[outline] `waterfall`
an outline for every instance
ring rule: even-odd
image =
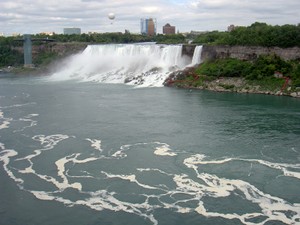
[[[161,45],[149,43],[145,44],[117,44],[95,45],[90,45],[81,53],[73,56],[62,66],[60,66],[60,70],[56,72],[51,76],[50,80],[62,80],[75,79],[83,81],[90,81],[108,83],[124,83],[142,86],[162,86],[164,81],[172,71],[183,69],[187,66],[191,65],[191,59],[182,55],[182,45]],[[192,61],[198,64],[200,55],[196,47]]]
[[[193,66],[201,63],[201,56],[202,50],[202,46],[196,46],[193,54],[192,63],[191,63]]]

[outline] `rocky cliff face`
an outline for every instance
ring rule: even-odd
[[[201,56],[203,61],[215,59],[234,58],[242,60],[253,60],[257,58],[261,55],[264,55],[275,54],[285,60],[300,60],[300,49],[299,47],[287,48],[271,47],[249,46],[212,46],[204,45],[202,49],[202,54]]]
[[[38,55],[39,53],[44,52],[51,53],[55,53],[60,56],[67,56],[73,54],[75,54],[82,51],[86,48],[88,44],[87,43],[75,42],[68,42],[64,43],[60,42],[51,42],[47,43],[43,43],[38,45],[32,45],[32,56],[34,60]],[[23,47],[21,46],[17,47],[14,47],[13,49],[18,51],[23,54]]]
[[[84,50],[85,49],[87,45],[86,43],[76,42],[70,42],[62,43],[58,42],[54,42],[52,43],[47,43],[40,45],[33,45],[32,48],[33,57],[40,52],[44,51],[45,52],[52,52],[56,53],[60,56],[66,56],[68,55],[77,53]]]
[[[194,51],[196,47],[196,45],[183,45],[182,48],[182,55],[188,56],[188,57],[192,58],[193,56]]]

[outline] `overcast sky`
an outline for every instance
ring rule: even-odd
[[[124,32],[126,29],[133,33],[140,33],[140,18],[147,18],[151,17],[157,19],[157,32],[162,34],[162,26],[167,23],[176,26],[176,31],[182,32],[216,30],[225,30],[231,24],[247,26],[257,21],[275,25],[292,24],[296,24],[300,23],[300,0],[153,0],[149,1],[141,0],[47,0],[0,0],[0,33],[7,35],[14,33],[18,33],[22,34],[27,33],[33,34],[43,32],[48,32],[63,33],[63,28],[70,27],[80,27],[83,33],[92,32]],[[115,13],[116,17],[112,23],[107,16],[110,12]]]

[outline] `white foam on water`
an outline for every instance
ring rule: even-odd
[[[55,197],[51,196],[49,193],[42,191],[30,191],[37,199],[51,201],[51,200],[55,200]]]
[[[143,184],[138,181],[137,180],[135,175],[134,174],[128,175],[118,175],[120,174],[116,175],[107,173],[103,171],[100,172],[104,174],[106,174],[104,175],[108,178],[118,178],[123,180],[127,180],[133,183],[135,183],[139,186],[147,189],[159,189],[159,188]]]
[[[47,175],[40,174],[35,170],[33,168],[34,163],[33,160],[37,157],[41,155],[44,151],[48,151],[53,149],[58,143],[64,140],[69,138],[69,135],[55,134],[56,135],[51,135],[47,136],[43,135],[37,135],[31,138],[34,140],[40,142],[40,143],[43,147],[44,148],[34,150],[32,154],[27,155],[27,156],[16,159],[16,161],[20,161],[25,160],[30,164],[27,168],[21,169],[18,172],[22,174],[33,174],[38,177],[42,180],[49,182],[56,186],[59,190],[63,190],[67,188],[72,188],[76,189],[81,190],[81,184],[79,183],[75,183],[69,184],[67,179],[64,174],[64,164],[69,161],[67,161],[65,157],[57,161],[56,164],[58,171],[58,176],[60,176],[63,180],[64,181],[60,182],[51,176]]]
[[[20,179],[22,178],[17,178],[9,166],[8,166],[10,162],[10,158],[12,158],[18,155],[18,154],[15,150],[7,149],[6,149],[4,144],[2,143],[0,143],[0,150],[1,148],[0,157],[0,161],[4,162],[3,163],[3,167],[6,172],[10,178],[16,182],[21,189],[23,187],[19,186],[24,183],[24,180]]]
[[[98,211],[101,211],[105,209],[117,212],[119,211],[126,212],[131,214],[135,214],[139,216],[150,220],[154,225],[158,225],[158,222],[151,213],[147,212],[153,207],[147,203],[137,204],[139,203],[130,203],[118,200],[116,197],[113,196],[117,193],[111,192],[106,191],[108,190],[100,190],[98,191],[94,192],[90,192],[88,193],[92,196],[91,197],[84,200],[80,200],[75,202],[76,205],[82,205]]]
[[[8,129],[10,124],[12,120],[13,122],[13,118],[10,118],[4,117],[4,113],[1,109],[8,109],[21,107],[31,105],[37,104],[34,102],[27,102],[29,103],[20,104],[16,104],[5,106],[0,106],[0,129]],[[36,115],[37,114],[32,114],[28,115],[28,118],[24,118],[23,121],[27,121],[25,120],[28,119],[28,122],[30,118]],[[29,121],[34,123],[29,126],[34,126],[36,121],[35,122],[31,121]],[[20,119],[21,121],[23,120],[21,119]],[[15,97],[17,97],[16,95]],[[24,129],[26,129],[25,127]]]
[[[182,69],[191,63],[187,57],[182,55],[182,45],[160,45],[146,43],[148,44],[118,44],[96,45],[90,45],[81,53],[71,57],[64,67],[52,75],[50,79],[56,81],[74,79],[84,81],[90,81],[106,83],[125,83],[142,87],[156,87],[163,86],[163,83],[171,72],[175,70]],[[195,52],[194,58],[194,62],[200,62]]]
[[[204,154],[187,155],[182,163],[193,175],[180,172],[186,170],[170,171],[165,171],[163,164],[161,168],[136,168],[132,167],[128,174],[118,167],[112,169],[117,172],[106,171],[102,166],[98,175],[93,171],[93,176],[86,170],[84,175],[75,173],[80,173],[80,165],[85,165],[84,168],[89,168],[87,164],[92,162],[101,164],[103,160],[110,160],[123,162],[129,160],[134,164],[136,152],[140,150],[152,151],[153,156],[161,156],[156,160],[164,160],[166,156],[176,156],[170,145],[160,142],[140,143],[123,145],[110,156],[105,157],[101,155],[97,157],[87,154],[88,150],[83,153],[74,153],[57,159],[54,163],[58,179],[46,174],[41,174],[37,168],[33,169],[34,161],[45,152],[53,149],[62,141],[71,137],[67,135],[57,134],[48,136],[42,135],[36,135],[32,139],[40,143],[43,148],[34,150],[33,153],[17,159],[18,153],[14,150],[6,150],[4,144],[0,144],[0,159],[6,172],[19,185],[30,181],[22,178],[22,174],[30,173],[56,187],[56,191],[30,190],[24,190],[31,193],[38,199],[46,201],[57,201],[69,207],[79,205],[85,206],[98,211],[106,210],[129,213],[146,219],[153,224],[159,224],[158,220],[154,215],[156,209],[169,209],[184,214],[196,212],[202,216],[209,218],[222,218],[228,220],[238,219],[244,225],[262,225],[269,221],[279,221],[286,224],[297,224],[300,219],[300,203],[292,204],[280,198],[263,192],[253,185],[241,179],[230,179],[201,171],[201,166],[210,165],[216,166],[236,161],[246,162],[252,165],[256,163],[282,172],[283,176],[288,176],[298,180],[299,164],[274,163],[263,160],[252,159],[226,158],[218,160],[210,159]],[[217,210],[208,210],[205,206],[205,197],[219,199],[225,198],[237,194],[244,201],[257,205],[258,209],[254,212],[236,213],[224,213]],[[113,186],[126,185],[127,181],[134,184],[138,187],[132,195],[143,197],[139,203],[122,200],[117,197],[121,194]],[[167,177],[166,183],[152,184],[150,179],[146,184],[137,178],[143,178],[143,173],[149,175],[154,179],[158,176],[162,179]],[[13,157],[15,161],[27,160],[31,165],[25,169],[11,168],[9,165]],[[90,148],[97,151],[102,152],[102,140],[86,138],[85,141],[91,142]],[[84,184],[90,181],[101,181],[102,189],[93,191],[87,189]],[[63,197],[63,193],[67,188],[71,188],[78,192],[76,201]],[[156,204],[151,203],[150,199],[157,199]],[[256,218],[260,218],[258,222],[250,222]],[[123,181],[114,183],[113,179]],[[79,170],[71,171],[74,166]],[[73,176],[67,175],[70,170]],[[182,196],[177,199],[177,195]]]
[[[74,161],[74,158],[72,159],[65,157],[56,161],[55,164],[57,167],[58,172],[58,176],[60,176],[61,177],[63,181],[61,182],[54,182],[55,185],[61,190],[68,188],[73,188],[79,190],[79,191],[82,190],[82,185],[79,183],[78,182],[70,184],[66,175],[65,174],[65,164],[71,161]],[[75,157],[77,157],[76,155]]]
[[[166,172],[159,169],[153,168],[137,168],[137,171],[144,172],[154,172],[152,171],[157,172],[158,172],[165,175],[169,176],[173,176],[173,174],[167,173]]]
[[[165,144],[162,145],[157,147],[156,148],[154,152],[154,154],[162,156],[176,156],[177,154],[173,152],[171,152],[171,149],[169,145]]]
[[[120,150],[116,151],[112,156],[114,157],[123,158],[127,157],[127,154],[125,152],[132,147],[147,145],[156,145],[156,147],[154,147],[154,154],[160,156],[175,156],[178,154],[174,152],[173,152],[169,145],[165,143],[157,142],[151,142],[149,143],[138,143],[130,145],[124,145],[120,147]]]
[[[35,135],[32,139],[39,142],[43,146],[43,150],[47,150],[52,149],[60,142],[64,140],[69,138],[70,136],[62,134],[56,134],[52,135],[47,135],[49,136],[41,135]]]
[[[1,129],[5,129],[9,128],[10,121],[12,121],[12,118],[8,118],[4,117],[4,115],[3,111],[0,110],[0,131]]]
[[[13,108],[26,106],[30,105],[34,105],[37,103],[35,102],[27,102],[29,103],[19,104],[15,104],[7,106],[0,106],[0,109],[8,109]]]
[[[297,164],[275,163],[259,159],[248,159],[232,158],[228,158],[220,160],[215,160],[207,161],[203,160],[205,157],[205,155],[197,154],[184,160],[184,164],[188,167],[191,168],[195,168],[196,165],[217,164],[222,164],[233,161],[241,161],[253,163],[257,163],[268,167],[274,169],[279,170],[284,174],[282,175],[293,177],[299,179],[300,179],[300,172],[292,171],[294,169],[300,169],[300,163],[298,164]]]
[[[0,123],[0,130],[3,129],[9,128],[9,126],[10,122],[8,121],[3,121],[1,125]]]
[[[127,154],[126,154],[121,150],[117,151],[112,155],[112,157],[119,158],[123,158],[127,157]]]
[[[33,118],[39,116],[39,114],[30,114],[26,116],[23,118],[18,119],[21,121],[27,122],[31,123],[27,126],[24,126],[24,127],[17,130],[12,131],[15,133],[15,132],[19,132],[23,131],[28,128],[30,128],[37,125],[37,121],[32,119]]]
[[[286,173],[287,168],[295,168],[299,169],[300,164],[284,164],[268,162],[263,160],[230,158],[220,160],[204,161],[205,155],[198,154],[190,157],[184,160],[184,164],[189,168],[193,168],[196,173],[198,178],[205,182],[208,185],[204,187],[202,185],[198,186],[193,183],[187,186],[197,188],[203,193],[203,187],[205,194],[216,198],[223,197],[232,193],[236,190],[241,191],[246,199],[253,203],[258,204],[261,209],[261,212],[253,214],[246,214],[242,215],[232,214],[226,214],[214,212],[207,212],[202,202],[196,210],[200,214],[209,217],[222,217],[228,219],[239,219],[244,224],[253,224],[247,221],[248,220],[257,216],[265,216],[268,218],[260,223],[255,224],[263,224],[268,221],[275,220],[288,224],[295,224],[295,221],[300,219],[300,204],[291,204],[280,198],[264,193],[254,186],[249,183],[242,180],[236,180],[217,177],[216,175],[204,173],[200,173],[198,166],[200,165],[213,164],[217,165],[226,163],[232,161],[245,161],[253,163],[254,162],[267,166],[271,168],[281,170],[287,176],[292,176],[295,178],[299,179],[297,172],[296,175],[292,172]],[[291,217],[288,217],[284,212],[292,212],[295,214]],[[180,182],[185,184],[188,182]]]
[[[101,147],[101,140],[93,139],[86,138],[88,139],[85,139],[91,143],[91,147],[92,147],[96,150],[100,151],[101,153],[103,151]]]

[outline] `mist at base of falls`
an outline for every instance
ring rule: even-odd
[[[146,43],[148,44],[117,44],[95,45],[89,45],[83,52],[69,58],[68,60],[59,70],[52,74],[50,80],[65,80],[74,79],[84,81],[91,81],[105,83],[125,83],[133,85],[146,86],[161,86],[170,73],[177,70],[200,63],[201,59],[201,52],[202,46],[196,46],[195,53],[192,58],[182,55],[182,45],[160,45]]]

